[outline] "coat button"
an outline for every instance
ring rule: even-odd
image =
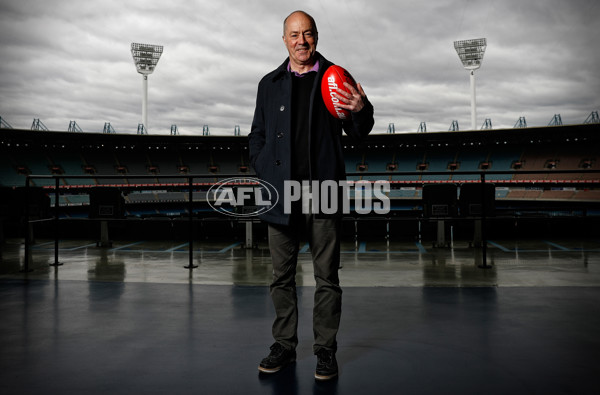
[[[281,105],[280,110],[280,111],[284,111],[285,110],[285,106],[283,105]]]
[[[277,132],[277,136],[278,138],[282,138],[284,135],[284,133],[283,132],[279,132],[278,134]]]
[[[276,166],[280,166],[281,165],[281,161],[280,160],[276,160],[275,163]]]

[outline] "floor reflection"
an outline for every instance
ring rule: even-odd
[[[455,242],[453,248],[434,248],[410,241],[372,241],[342,243],[340,279],[343,287],[366,286],[448,286],[467,287],[557,285],[571,286],[600,284],[600,242],[593,240],[532,240],[528,241],[499,240],[490,242],[487,250],[486,269],[482,268],[482,252],[480,248],[470,248],[467,243]],[[189,264],[189,252],[186,244],[171,242],[128,241],[116,242],[109,248],[97,247],[95,243],[83,240],[60,241],[59,260],[63,265],[52,269],[48,266],[54,261],[54,243],[40,241],[32,247],[30,267],[35,270],[26,274],[19,272],[23,265],[23,244],[16,241],[9,241],[1,247],[0,278],[15,278],[50,279],[128,282],[180,283],[251,286],[269,286],[272,276],[271,261],[268,246],[264,243],[248,250],[238,243],[221,242],[217,243],[194,243],[193,262],[199,266],[191,270],[183,268]],[[312,259],[308,245],[303,245],[299,253],[296,281],[298,286],[314,286]]]

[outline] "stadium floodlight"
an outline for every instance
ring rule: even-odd
[[[472,130],[476,130],[476,111],[475,88],[475,80],[474,71],[480,68],[487,44],[485,37],[484,38],[475,39],[456,41],[453,43],[455,48],[464,68],[469,71],[470,75],[471,91],[471,126]]]
[[[148,117],[147,113],[148,91],[148,75],[153,73],[163,51],[163,46],[157,45],[135,43],[131,43],[131,51],[138,74],[139,72],[143,77],[143,83],[142,92],[143,96],[142,107],[142,120],[146,133],[148,130]]]

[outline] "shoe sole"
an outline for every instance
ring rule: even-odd
[[[281,370],[282,368],[283,367],[279,367],[271,369],[264,368],[260,366],[258,368],[259,372],[269,374],[275,373]]]
[[[321,381],[325,381],[333,379],[337,377],[338,375],[337,373],[330,375],[324,376],[326,375],[320,375],[315,373],[315,379]]]
[[[278,372],[290,364],[295,362],[295,360],[291,360],[280,366],[275,368],[271,368],[271,369],[260,366],[260,364],[258,368],[259,372],[269,374],[277,373]]]

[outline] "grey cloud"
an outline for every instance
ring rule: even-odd
[[[0,4],[0,49],[4,57],[0,67],[0,115],[16,127],[28,128],[33,118],[41,118],[48,127],[65,131],[69,120],[75,119],[85,131],[100,132],[105,122],[110,122],[118,132],[134,133],[141,118],[141,76],[136,73],[129,49],[131,41],[164,45],[164,53],[149,81],[150,132],[168,134],[172,124],[177,124],[182,133],[201,133],[203,124],[209,124],[212,134],[231,134],[236,123],[245,132],[249,131],[258,80],[287,57],[281,38],[282,19],[298,7],[297,2],[276,0],[253,2],[196,0],[192,1],[90,1],[58,0],[36,1],[8,0]],[[453,40],[488,37],[488,46],[482,68],[476,72],[479,126],[489,116],[496,127],[512,127],[519,116],[526,116],[530,125],[546,125],[554,113],[562,113],[564,123],[579,123],[600,106],[598,66],[600,55],[595,45],[600,29],[594,17],[600,9],[595,0],[422,1],[410,0],[332,1],[309,0],[302,5],[316,18],[319,29],[319,50],[329,59],[349,69],[363,85],[375,107],[376,132],[385,132],[389,122],[395,123],[397,131],[415,131],[422,120],[427,122],[428,130],[446,130],[455,118],[464,129],[470,124],[469,78],[453,49]]]

